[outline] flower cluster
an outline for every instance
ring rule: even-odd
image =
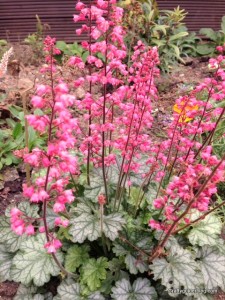
[[[24,234],[31,235],[35,234],[35,230],[33,225],[31,224],[31,220],[25,218],[27,217],[17,208],[12,208],[10,212],[11,229],[17,234],[20,235]]]

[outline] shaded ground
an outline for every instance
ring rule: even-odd
[[[189,91],[198,83],[202,81],[205,77],[209,76],[208,65],[208,59],[201,59],[195,58],[193,59],[188,59],[186,65],[179,65],[175,67],[171,74],[162,76],[157,82],[157,86],[159,91],[159,101],[154,107],[155,112],[154,117],[155,121],[153,127],[153,134],[157,136],[164,130],[170,121],[172,109],[176,98],[180,95],[184,94]],[[28,100],[33,91],[34,82],[43,82],[43,76],[38,71],[39,68],[33,65],[31,66],[27,65],[22,62],[22,58],[19,58],[10,63],[10,65],[8,73],[2,81],[0,81],[0,119],[4,119],[10,117],[8,106],[12,104],[22,106],[22,98],[25,92],[26,96]],[[12,167],[0,171],[0,214],[2,215],[9,204],[16,204],[22,200],[22,184],[26,175],[21,167]],[[5,282],[0,284],[0,300],[12,300],[17,290],[18,284],[11,282]],[[73,74],[73,70],[62,68],[58,71],[63,73],[64,78],[68,78],[68,82],[72,83],[74,76],[77,77],[77,74]],[[224,293],[219,293],[214,298],[218,300],[225,300],[225,296]],[[84,93],[82,90],[76,91],[71,91],[76,93],[77,98],[81,98]]]

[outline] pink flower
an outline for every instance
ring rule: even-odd
[[[62,244],[58,239],[54,239],[51,241],[47,242],[44,246],[44,248],[46,248],[48,253],[50,254],[52,253],[56,253],[57,249],[59,249],[62,245]]]
[[[34,235],[35,233],[33,225],[28,225],[26,228],[25,233],[28,235]]]
[[[149,226],[154,229],[161,230],[161,226],[160,223],[152,219],[149,221]]]
[[[30,198],[34,192],[34,187],[32,186],[27,186],[27,184],[23,184],[23,195],[26,197]]]
[[[11,209],[10,214],[12,218],[18,217],[22,215],[23,213],[17,208],[15,207]]]
[[[69,220],[60,218],[61,217],[57,217],[55,220],[54,224],[56,225],[54,226],[60,226],[61,225],[63,227],[67,227],[69,224]]]
[[[65,211],[65,204],[64,203],[56,202],[53,206],[53,211],[56,213]]]
[[[36,108],[43,108],[45,105],[46,104],[44,99],[42,97],[38,96],[33,96],[31,100],[32,105]]]

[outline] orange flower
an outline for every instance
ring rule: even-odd
[[[179,104],[175,104],[173,107],[173,111],[179,114],[180,114],[179,122],[182,123],[191,121],[194,118],[187,116],[187,112],[193,111],[197,111],[199,107],[196,105],[189,104],[185,101],[181,101],[181,103]]]

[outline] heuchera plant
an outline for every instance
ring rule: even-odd
[[[55,46],[55,40],[49,37],[45,38],[46,64],[40,71],[46,75],[46,84],[37,84],[36,93],[30,100],[34,108],[39,109],[39,113],[27,116],[29,124],[46,138],[46,145],[42,149],[36,148],[29,153],[27,149],[16,153],[33,168],[34,175],[31,182],[23,185],[24,196],[39,207],[39,217],[28,216],[18,208],[11,208],[11,228],[16,234],[39,235],[38,231],[46,236],[44,246],[64,274],[71,275],[62,265],[61,260],[57,258],[57,250],[61,248],[67,252],[67,246],[63,247],[59,232],[63,232],[62,239],[76,244],[85,242],[98,240],[105,257],[90,260],[88,267],[96,266],[95,273],[101,268],[100,274],[94,285],[87,278],[86,269],[80,269],[81,278],[88,287],[88,291],[81,292],[87,295],[101,288],[101,283],[106,277],[106,270],[110,265],[107,260],[115,256],[122,257],[122,268],[127,269],[132,274],[148,272],[148,264],[154,263],[151,268],[155,280],[161,279],[164,286],[172,288],[184,286],[184,280],[178,281],[181,271],[167,270],[171,258],[186,257],[191,260],[191,254],[177,244],[175,237],[181,232],[185,233],[218,209],[224,202],[214,206],[212,197],[217,191],[217,183],[224,181],[225,155],[219,158],[214,154],[212,145],[215,132],[223,117],[225,108],[217,105],[225,96],[224,47],[216,48],[221,54],[209,62],[210,68],[214,70],[214,76],[207,79],[190,93],[177,99],[173,109],[173,119],[167,128],[167,138],[160,141],[150,134],[153,121],[152,108],[158,100],[154,79],[160,74],[157,68],[159,62],[157,48],[149,48],[140,41],[136,45],[131,59],[132,63],[127,68],[126,61],[127,53],[123,38],[125,33],[121,25],[123,10],[115,5],[115,0],[104,1],[98,0],[95,5],[88,6],[79,1],[75,7],[79,14],[74,16],[74,22],[83,21],[82,28],[77,30],[77,34],[87,33],[90,39],[81,44],[89,53],[86,64],[78,57],[71,57],[67,65],[80,71],[81,76],[74,81],[74,87],[89,86],[84,98],[79,100],[69,92],[69,87],[58,72],[54,55],[60,52]],[[111,283],[116,282],[116,286],[109,291],[103,289],[103,295],[112,292],[113,299],[131,299],[129,295],[136,295],[135,299],[139,299],[141,286],[146,286],[146,299],[155,299],[156,295],[147,279],[139,278],[131,285],[125,275],[117,278],[112,277]],[[150,238],[150,243],[138,242],[143,233]],[[194,260],[192,264],[187,260],[187,266],[194,266],[192,271],[200,268]],[[207,282],[202,279],[190,287],[201,286]],[[201,243],[189,241],[200,246],[207,245],[200,239]],[[211,288],[222,287],[217,281]],[[172,256],[166,259],[168,248]],[[171,240],[177,248],[173,251]],[[49,221],[49,210],[53,216]],[[80,112],[78,117],[74,108]],[[130,256],[130,251],[137,253]],[[218,237],[219,231],[213,234]],[[96,86],[99,90],[96,94]],[[166,278],[163,272],[167,272]]]

